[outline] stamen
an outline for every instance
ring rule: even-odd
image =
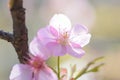
[[[44,60],[43,60],[40,58],[35,56],[35,57],[30,60],[30,65],[35,69],[39,69],[44,66]]]
[[[59,42],[60,44],[65,46],[68,42],[68,39],[69,37],[67,32],[66,32],[62,34],[61,34],[59,39],[57,40],[58,44]]]

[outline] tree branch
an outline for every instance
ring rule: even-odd
[[[0,38],[6,40],[7,40],[7,41],[12,43],[14,38],[13,39],[13,35],[10,33],[5,32],[0,30]]]
[[[13,34],[7,33],[8,32],[4,32],[0,30],[0,38],[6,40],[7,40],[7,41],[12,43],[17,53],[19,61],[21,62],[19,63],[23,63],[27,61],[25,60],[29,58],[28,53],[29,53],[28,50],[28,34],[27,29],[25,23],[25,8],[23,8],[23,0],[10,0],[9,5],[10,10],[13,22]]]
[[[11,0],[12,2],[11,7],[10,5],[10,10],[13,22],[13,33],[14,39],[13,46],[14,46],[18,56],[20,62],[23,63],[27,60],[25,59],[28,58],[28,34],[27,29],[25,23],[25,9],[23,7],[23,0]]]

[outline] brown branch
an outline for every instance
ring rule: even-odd
[[[27,29],[25,23],[25,8],[23,8],[23,0],[10,0],[9,5],[10,10],[13,22],[13,34],[8,33],[6,32],[0,31],[0,38],[6,40],[7,40],[7,41],[12,43],[17,53],[19,61],[21,62],[19,63],[24,63],[26,60],[27,59],[29,58],[28,53],[29,53],[28,50],[28,34]]]
[[[13,42],[13,35],[10,33],[5,32],[0,30],[0,38],[8,41],[9,42]]]
[[[23,0],[11,0],[13,1],[11,6],[10,9],[11,14],[13,22],[13,33],[14,39],[13,46],[14,46],[18,56],[20,62],[23,63],[24,63],[26,58],[28,58],[28,34],[27,29],[25,23],[25,9],[23,7]]]

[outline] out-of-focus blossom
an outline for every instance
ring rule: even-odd
[[[46,54],[41,53],[39,49],[37,49],[41,46],[39,46],[36,38],[31,42],[30,47],[30,49],[32,54],[31,58],[27,61],[29,62],[25,64],[18,64],[14,65],[14,66],[11,72],[10,76],[10,80],[58,80],[56,74],[51,70],[53,69],[51,69],[45,64],[45,60],[49,59],[48,58],[48,55]],[[34,50],[33,48],[34,46]]]
[[[66,68],[61,68],[60,74],[61,76],[61,80],[67,80],[68,76],[67,73],[68,73]]]
[[[51,19],[49,24],[48,27],[43,28],[38,31],[37,37],[40,43],[41,42],[46,48],[47,46],[47,48],[53,55],[57,56],[61,56],[67,54],[65,53],[69,53],[71,55],[79,58],[80,57],[85,53],[83,49],[82,51],[82,47],[89,43],[90,37],[92,36],[88,33],[88,29],[85,26],[81,25],[77,25],[72,28],[71,25],[71,23],[67,16],[66,16],[62,14],[57,14],[55,15],[54,15],[52,19]]]

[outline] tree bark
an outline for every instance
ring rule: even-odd
[[[21,63],[24,63],[25,59],[28,58],[28,54],[27,56],[28,52],[28,34],[25,22],[25,8],[23,8],[23,0],[13,0],[13,2],[10,8],[12,18],[13,22],[13,30],[14,42],[12,43],[15,48],[16,51],[19,59]]]
[[[13,35],[10,33],[5,32],[1,30],[0,31],[0,38],[4,40],[8,40],[6,41],[11,42],[13,41]]]
[[[19,61],[21,62],[19,63],[25,63],[25,61],[29,58],[28,53],[29,53],[28,50],[28,34],[25,22],[25,8],[23,8],[23,0],[10,0],[9,6],[12,18],[13,24],[13,34],[8,33],[6,32],[0,31],[0,38],[9,41],[7,42],[11,42],[15,49],[17,53]]]

